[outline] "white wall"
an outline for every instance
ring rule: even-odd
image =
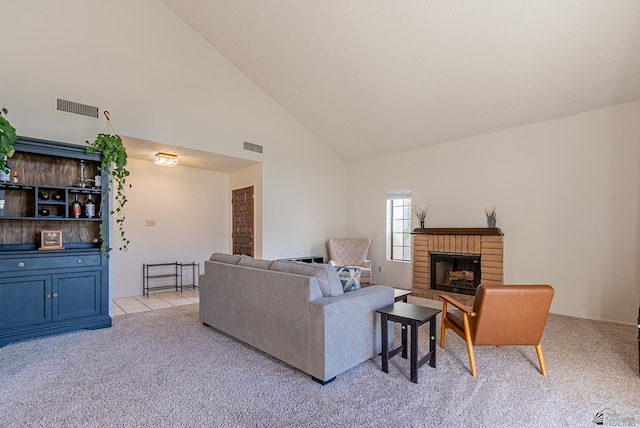
[[[227,251],[230,232],[228,206],[224,201],[229,200],[229,178],[227,173],[180,166],[170,168],[157,166],[149,161],[130,159],[127,166],[131,172],[128,182],[132,187],[126,190],[128,202],[125,208],[125,234],[131,241],[128,252],[115,250],[111,252],[111,290],[113,298],[142,295],[142,263],[186,262],[198,262],[203,270],[203,262],[215,251]],[[118,232],[114,229],[112,247],[117,248],[121,243]],[[155,226],[145,226],[145,220],[155,220]]]
[[[551,312],[581,317],[633,323],[637,315],[639,279],[637,264],[639,257],[638,233],[640,182],[640,102],[634,102],[555,120],[493,133],[361,162],[350,166],[349,228],[356,235],[373,237],[370,257],[383,272],[374,271],[374,281],[407,287],[411,286],[411,264],[385,261],[385,199],[387,190],[411,188],[415,204],[431,206],[426,227],[486,227],[484,209],[497,206],[499,226],[504,232],[505,283],[549,283],[557,289]]]
[[[56,0],[32,0],[28,2],[2,2],[2,15],[12,17],[3,23],[2,33],[12,35],[3,41],[4,66],[0,68],[0,102],[9,109],[9,119],[21,135],[82,144],[104,130],[106,121],[53,112],[54,96],[97,106],[110,111],[114,130],[122,135],[244,158],[262,162],[262,256],[268,258],[301,255],[323,251],[326,236],[344,234],[346,230],[346,166],[339,158],[158,0]],[[156,241],[150,240],[150,230],[132,230],[132,244],[129,253],[112,255],[113,288],[115,297],[130,289],[129,282],[138,283],[142,261],[159,255]],[[136,200],[144,197],[134,190],[129,199],[128,217],[138,216],[135,228],[148,212],[136,213],[134,207],[146,207]],[[243,141],[264,145],[264,155],[243,150]],[[211,237],[204,255],[227,247]],[[136,162],[131,179],[133,183],[138,169],[147,170]],[[218,201],[227,211],[229,201]],[[188,195],[195,203],[201,195]],[[174,250],[162,255],[173,258]],[[180,241],[180,245],[191,246],[190,242]],[[182,212],[176,221],[185,220]]]

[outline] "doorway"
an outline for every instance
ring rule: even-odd
[[[233,254],[242,254],[254,257],[254,186],[243,188],[232,191],[232,240]]]

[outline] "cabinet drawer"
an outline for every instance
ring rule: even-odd
[[[0,260],[0,271],[5,272],[16,272],[26,270],[48,269],[93,266],[98,266],[102,263],[100,255],[77,255],[74,256],[40,257],[30,257]]]

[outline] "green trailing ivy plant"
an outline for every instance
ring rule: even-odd
[[[17,136],[15,128],[11,125],[5,116],[8,114],[8,110],[4,107],[0,111],[0,170],[9,173],[10,171],[7,165],[6,157],[12,157],[15,151],[14,147],[17,140]]]
[[[130,242],[125,233],[124,226],[125,217],[124,208],[127,202],[125,191],[127,187],[126,179],[130,174],[126,167],[127,163],[127,153],[120,136],[113,134],[102,133],[98,135],[93,143],[87,141],[88,146],[86,149],[87,153],[100,153],[102,156],[102,162],[101,167],[108,172],[108,179],[106,196],[108,197],[110,191],[115,189],[114,206],[110,213],[116,222],[122,245],[119,249],[126,251]],[[101,246],[101,250],[104,251],[108,248],[108,243],[103,234],[103,227],[100,228]]]

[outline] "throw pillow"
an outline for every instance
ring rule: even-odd
[[[336,268],[344,291],[345,292],[356,290],[361,288],[360,286],[361,270],[360,268],[352,267],[346,267],[342,266]]]

